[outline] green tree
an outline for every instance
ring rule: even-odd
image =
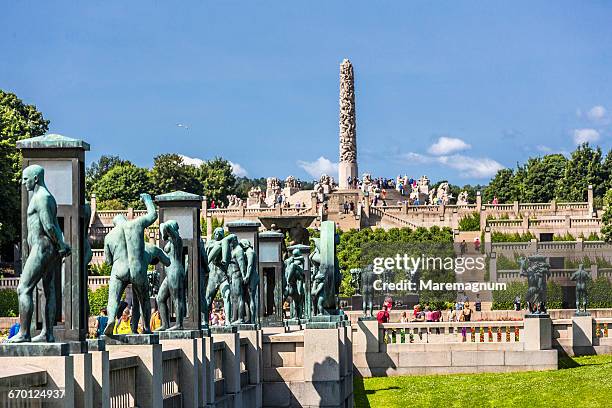
[[[247,177],[237,177],[234,189],[234,194],[242,198],[246,198],[248,196],[248,192],[251,188],[256,187],[260,187],[265,192],[267,182],[265,178],[257,178],[251,179]]]
[[[129,164],[130,162],[126,160],[122,160],[119,156],[115,156],[103,155],[99,159],[88,166],[85,173],[86,187],[86,193],[89,197],[94,190],[96,183],[112,168],[117,165],[125,164]]]
[[[151,178],[156,194],[161,194],[176,191],[184,191],[195,194],[202,194],[202,185],[198,177],[198,172],[196,168],[190,165],[185,164],[182,157],[177,154],[163,154],[154,158],[154,165],[150,172]]]
[[[530,158],[525,167],[525,177],[522,181],[523,194],[519,201],[528,202],[550,202],[555,198],[557,181],[562,178],[568,161],[562,154],[553,154],[547,155],[541,158]]]
[[[0,175],[0,225],[0,246],[4,247],[18,240],[20,228],[20,194],[19,181],[21,174],[21,154],[16,148],[16,141],[43,135],[48,129],[49,121],[44,119],[42,114],[38,111],[34,105],[27,105],[14,94],[0,90]]]
[[[124,207],[142,208],[139,197],[141,193],[152,193],[153,187],[148,170],[129,163],[115,166],[106,173],[97,183],[94,191],[97,197],[101,201],[118,200]]]
[[[604,198],[604,203],[606,208],[602,216],[602,223],[603,225],[601,230],[603,238],[607,242],[612,242],[612,188],[609,189]]]
[[[587,197],[588,185],[592,185],[594,190],[594,195],[601,197],[605,194],[605,183],[606,173],[604,170],[602,162],[602,152],[600,148],[591,148],[588,143],[583,143],[573,152],[564,169],[563,176],[559,181],[557,187],[557,198],[563,201],[586,201]]]
[[[229,162],[223,158],[217,157],[202,164],[198,170],[198,177],[203,186],[204,194],[210,202],[213,200],[218,204],[222,201],[227,202],[226,198],[228,194],[232,194],[236,180]]]
[[[500,203],[512,202],[515,198],[516,190],[513,186],[514,181],[515,183],[514,170],[506,168],[498,171],[487,187],[483,190],[483,202],[485,203],[493,201],[494,197],[497,197]]]
[[[602,165],[604,172],[604,187],[606,191],[612,189],[612,149],[610,149],[607,154],[604,160]]]

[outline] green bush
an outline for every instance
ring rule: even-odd
[[[515,281],[507,284],[507,289],[503,290],[493,291],[493,297],[492,310],[514,310],[514,300],[517,295],[521,298],[521,307],[525,309],[525,297],[528,287],[527,282]],[[558,309],[562,307],[562,289],[560,285],[554,282],[550,281],[548,282],[547,303],[547,309]]]
[[[108,264],[105,262],[101,263],[103,264],[93,264],[89,265],[89,275],[92,276],[110,276],[111,272],[112,266]]]
[[[504,254],[499,254],[497,257],[497,265],[496,263],[497,270],[515,270],[519,269],[519,266],[517,261],[516,260],[518,257],[516,253],[513,258],[509,258],[503,255]]]
[[[588,308],[612,308],[612,283],[609,282],[606,277],[599,276],[596,280],[592,281],[587,285],[588,302]]]
[[[107,200],[98,202],[97,206],[99,210],[122,210],[126,209],[125,207],[120,200],[116,199],[111,199]]]
[[[12,289],[0,289],[0,317],[16,317],[18,313],[18,296],[16,291]]]
[[[88,287],[88,296],[90,311],[90,315],[98,315],[101,309],[106,307],[108,303],[109,288],[108,285],[103,285],[95,291],[91,291]]]
[[[531,240],[536,238],[532,233],[528,232],[523,234],[517,233],[507,233],[497,232],[493,231],[491,235],[492,242],[530,242]]]
[[[459,231],[480,231],[480,213],[475,212],[470,215],[463,217],[459,222]]]
[[[573,235],[568,232],[564,235],[554,235],[553,237],[553,241],[576,241],[576,239]]]

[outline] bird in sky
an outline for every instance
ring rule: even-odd
[[[184,129],[188,129],[190,128],[186,125],[179,123],[177,123],[177,127],[184,128]]]

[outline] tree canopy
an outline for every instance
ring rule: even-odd
[[[129,206],[136,208],[141,208],[140,197],[140,193],[153,193],[153,186],[148,169],[138,167],[130,163],[114,166],[99,179],[94,188],[94,191],[98,200],[103,203],[112,200],[116,200],[122,204],[125,208]]]
[[[184,163],[183,158],[177,154],[163,154],[154,158],[154,165],[150,172],[151,178],[156,194],[161,194],[174,191],[184,191],[195,194],[202,194],[202,184],[198,175],[198,171],[196,167]]]
[[[0,90],[0,175],[0,204],[0,246],[4,247],[8,244],[18,241],[20,226],[20,192],[19,183],[21,172],[21,154],[16,148],[16,141],[43,135],[48,129],[49,121],[45,119],[35,106],[26,104],[14,94]]]

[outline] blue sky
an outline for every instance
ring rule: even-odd
[[[399,173],[448,180],[458,184],[486,182],[495,170],[546,152],[570,152],[579,140],[590,140],[608,150],[612,145],[612,1],[499,2],[359,1],[242,1],[148,2],[130,1],[47,2],[5,1],[0,18],[0,86],[39,108],[51,122],[50,131],[87,140],[92,146],[88,161],[113,153],[143,166],[150,166],[155,155],[169,151],[204,160],[219,155],[239,165],[250,177],[287,176],[291,174],[309,180],[317,171],[330,170],[338,159],[338,67],[343,58],[350,58],[355,68],[359,171],[392,177]]]

